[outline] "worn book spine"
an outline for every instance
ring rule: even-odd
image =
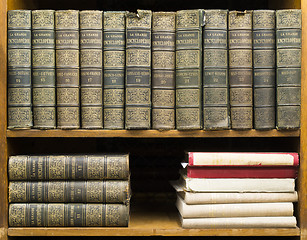
[[[32,109],[31,72],[31,10],[10,10],[8,13],[8,31],[7,35],[8,67],[7,79],[8,91],[7,107],[8,115],[8,129],[30,129],[33,125]]]
[[[31,156],[25,155],[10,156],[8,164],[9,181],[19,180],[29,180],[33,181],[38,180],[90,180],[113,179],[128,179],[129,175],[129,154],[103,154],[101,155],[35,155]]]
[[[81,80],[80,87],[81,121],[81,127],[85,129],[98,129],[103,128],[103,51],[102,47],[103,43],[103,34],[102,30],[103,26],[103,12],[96,10],[84,10],[79,12],[80,18],[80,70]]]
[[[228,10],[205,10],[205,23],[203,29],[203,126],[205,130],[212,130],[229,129],[230,127],[228,83],[228,43],[227,39],[228,19]]]
[[[276,127],[275,120],[275,101],[276,103],[275,94],[276,89],[275,87],[276,83],[275,79],[276,65],[275,57],[276,53],[275,35],[275,10],[253,10],[253,66],[254,70],[253,75],[254,87],[253,91],[254,95],[254,128],[260,130],[273,129]]]
[[[104,86],[103,90],[104,100],[104,129],[124,129],[125,117],[125,67],[126,61],[125,57],[126,35],[126,24],[125,11],[106,11],[104,14],[103,38],[104,64]]]
[[[176,12],[153,12],[152,27],[152,129],[175,129],[175,26]]]
[[[9,226],[12,227],[86,227],[127,227],[129,222],[129,205],[121,204],[98,204],[66,203],[13,203],[9,205]]]
[[[137,13],[128,13],[126,17],[126,80],[125,85],[126,89],[125,102],[126,105],[125,110],[125,129],[151,129],[151,38],[152,16],[152,11],[148,10],[138,10]]]
[[[56,53],[56,65],[57,107],[57,127],[63,129],[69,129],[80,128],[80,112],[79,81],[79,10],[57,10],[55,13]]]
[[[98,181],[93,180],[93,181],[31,181],[28,182],[24,181],[11,181],[9,184],[9,203],[20,202],[27,203],[25,202],[44,203],[52,202],[63,203],[63,202],[70,203],[117,203],[128,203],[130,198],[130,191],[129,180],[112,180]]]
[[[202,88],[201,90],[202,82],[202,27],[204,23],[204,9],[198,9],[196,10],[181,10],[176,12],[176,127],[178,130],[201,129],[202,127]]]
[[[228,24],[229,32],[229,78],[230,96],[231,128],[238,130],[245,130],[253,128],[253,90],[252,86],[253,82],[253,69],[252,46],[252,11],[246,11],[242,12],[238,11],[229,11],[229,20]]]
[[[54,10],[33,10],[32,13],[32,77],[33,87],[32,91],[33,95],[33,118],[34,128],[43,129],[52,129],[56,128],[56,104],[55,71],[55,49]]]
[[[277,75],[276,82],[277,80],[276,102],[277,106],[276,121],[276,125],[277,129],[296,129],[300,128],[300,118],[301,96],[301,53],[302,39],[301,34],[302,22],[301,9],[288,9],[286,10],[276,10],[276,41],[277,55],[276,59],[277,63]]]

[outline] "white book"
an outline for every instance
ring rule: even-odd
[[[171,181],[171,184],[177,192],[178,195],[183,198],[186,204],[199,204],[222,203],[250,203],[273,202],[298,202],[298,195],[297,191],[289,192],[196,192],[189,192],[184,190],[182,184],[178,181]]]
[[[297,222],[295,216],[275,217],[249,217],[227,218],[182,218],[180,215],[180,220],[183,228],[192,229],[192,228],[197,229],[209,229],[230,228],[296,228]]]
[[[183,174],[180,180],[183,187],[185,191],[198,192],[291,192],[295,191],[295,179],[289,178],[190,178]]]
[[[204,204],[190,205],[186,204],[182,198],[179,196],[177,197],[176,206],[177,208],[183,218],[214,218],[237,217],[259,217],[282,216],[293,216],[293,203],[289,202],[267,203],[240,203],[218,204]]]

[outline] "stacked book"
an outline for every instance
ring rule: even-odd
[[[177,197],[176,206],[179,211],[182,228],[291,228],[296,227],[296,219],[293,213],[294,209],[294,202],[298,202],[298,196],[295,190],[295,180],[297,176],[297,170],[299,163],[299,158],[297,153],[253,153],[189,152],[186,167],[182,169],[180,179],[171,183],[177,192]]]
[[[99,155],[33,155],[29,156],[23,155],[11,156],[8,162],[9,184],[9,227],[16,227],[117,227],[119,226],[124,227],[128,226],[129,220],[130,198],[131,192],[130,187],[129,154],[101,154]]]
[[[8,94],[8,129],[79,129],[167,129],[188,130],[197,129],[211,130],[234,129],[238,130],[300,129],[301,53],[301,36],[302,18],[300,9],[233,11],[218,9],[188,9],[175,11],[161,12],[139,9],[136,13],[125,11],[80,10],[8,10],[8,72],[7,76]]]

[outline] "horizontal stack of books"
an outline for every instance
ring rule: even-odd
[[[240,130],[253,129],[298,129],[300,125],[301,53],[301,9],[237,11],[220,10],[192,9],[173,12],[153,12],[149,10],[138,10],[137,13],[124,11],[78,10],[8,10],[8,129],[57,129],[173,129],[184,130],[199,129],[210,130],[233,129]]]
[[[29,156],[23,155],[11,156],[8,163],[9,181],[9,227],[85,227],[127,227],[129,223],[130,205],[131,192],[130,187],[129,154],[100,154],[98,155],[33,155]]]
[[[296,227],[296,219],[294,215],[294,202],[298,201],[297,191],[295,189],[295,183],[299,162],[299,158],[297,153],[252,153],[240,152],[236,153],[224,152],[188,152],[188,161],[183,169],[181,169],[181,176],[179,180],[171,182],[177,193],[177,197],[176,206],[179,212],[182,228],[291,228]]]

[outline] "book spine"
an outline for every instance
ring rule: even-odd
[[[275,79],[275,55],[276,51],[275,38],[275,10],[255,10],[253,13],[253,63],[254,71],[253,75],[254,87],[254,129],[273,129],[276,127],[275,120],[275,89],[276,82]]]
[[[126,62],[125,57],[126,33],[125,35],[126,27],[126,20],[125,18],[126,12],[122,11],[106,11],[104,14],[104,40],[103,44],[104,52],[104,87],[103,91],[104,99],[104,129],[124,129],[125,117],[125,66]]]
[[[292,9],[290,10],[276,10],[276,41],[277,55],[276,59],[277,63],[277,76],[276,80],[277,84],[276,99],[277,106],[276,121],[276,125],[277,129],[298,129],[300,126],[300,115],[301,93],[301,49],[302,43],[301,30],[302,24],[301,9]]]
[[[103,56],[103,49],[102,51],[103,35],[102,31],[103,25],[103,12],[94,10],[88,11],[84,10],[80,12],[80,66],[81,84],[80,92],[81,100],[81,126],[85,129],[96,129],[103,128]]]
[[[56,47],[56,68],[57,104],[57,127],[63,129],[69,129],[80,128],[80,114],[79,81],[79,10],[57,10],[55,13]]]
[[[31,10],[10,10],[8,13],[8,35],[7,37],[8,41],[7,45],[8,57],[8,97],[7,101],[8,109],[8,129],[28,129],[33,126],[32,107],[31,78]]]
[[[43,129],[52,129],[56,128],[56,99],[55,76],[55,41],[54,18],[54,10],[33,10],[32,13],[32,73],[33,87],[32,91],[33,95],[33,116],[34,128]]]
[[[109,227],[128,226],[129,220],[129,205],[119,204],[99,204],[57,203],[14,203],[9,205],[9,226],[12,227],[85,227],[83,226],[92,227]]]
[[[71,203],[121,203],[127,204],[130,198],[130,189],[128,180],[108,180],[104,181],[52,181],[48,182],[44,181],[33,181],[29,182],[21,181],[11,181],[9,184],[9,203],[18,202],[23,202],[46,203],[51,202],[58,203],[62,202]]]
[[[204,23],[204,9],[199,9],[197,10],[181,10],[176,12],[176,126],[178,130],[193,129],[202,129],[202,107],[201,98],[202,68],[202,27]]]
[[[152,12],[149,10],[138,10],[137,14],[133,13],[128,13],[126,19],[126,80],[125,85],[126,89],[125,104],[126,102],[125,115],[125,129],[151,129],[151,38],[152,16]]]
[[[230,129],[228,82],[228,45],[227,36],[228,10],[205,10],[205,24],[203,30],[203,124],[204,130],[211,130]]]
[[[107,155],[53,155],[31,156],[23,155],[11,156],[8,163],[9,181],[17,180],[72,180],[90,180],[113,179],[121,179],[125,180],[129,178],[129,154],[109,154]]]
[[[245,130],[253,128],[253,90],[252,85],[253,81],[252,36],[252,11],[238,12],[240,11],[229,11],[229,20],[228,24],[229,34],[229,77],[230,97],[231,127],[232,129]]]
[[[153,12],[152,29],[152,129],[175,129],[175,24],[176,12]]]

